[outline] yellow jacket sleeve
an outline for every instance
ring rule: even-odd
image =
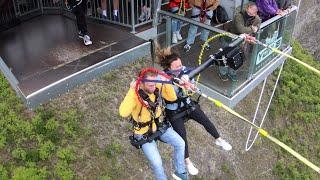
[[[169,84],[157,84],[158,89],[161,90],[162,90],[162,96],[165,100],[170,101],[176,101],[177,99],[177,98],[173,85]]]
[[[119,108],[119,110],[120,116],[125,117],[127,117],[131,115],[134,109],[137,105],[135,90],[134,89],[130,88],[124,99],[121,104]]]

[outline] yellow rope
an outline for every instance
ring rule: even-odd
[[[281,51],[276,48],[273,48],[269,46],[265,45],[263,46],[270,48],[272,51],[285,56],[289,58],[290,59],[291,59],[304,66],[310,70],[314,72],[319,75],[320,75],[320,71],[319,70],[300,60],[292,56]]]
[[[202,46],[198,59],[198,65],[201,65],[202,63],[202,59],[204,52],[205,47],[212,41],[219,37],[227,36],[230,33],[225,32],[227,33],[218,34],[211,37],[206,40]],[[200,78],[200,74],[199,74],[196,79],[195,85],[197,86],[199,82]]]
[[[320,174],[320,168],[301,155],[297,152],[295,151],[287,145],[282,142],[269,134],[267,131],[259,127],[244,117],[221,102],[204,94],[205,93],[198,92],[199,94],[212,102],[218,107],[222,108],[237,117],[241,119],[241,120],[255,128],[259,133],[261,136],[265,137],[274,143],[278,145],[298,159],[303,163],[311,168]],[[269,47],[269,46],[257,41],[257,43],[271,49],[272,51],[285,56],[295,61],[320,75],[320,71],[314,68],[298,59],[279,50],[275,48]],[[218,34],[208,39],[202,46],[199,56],[198,61],[199,65],[201,65],[201,63],[205,47],[210,42],[214,40],[219,37],[225,36],[229,33],[224,33],[222,34]],[[197,87],[200,78],[200,74],[199,74],[196,79],[196,85]],[[177,84],[174,84],[182,88],[183,89],[184,88]]]
[[[215,104],[218,107],[222,108],[235,116],[241,119],[241,120],[255,128],[259,133],[261,136],[265,137],[270,140],[274,143],[278,145],[291,154],[298,159],[303,163],[311,168],[320,174],[320,168],[301,155],[297,152],[295,151],[287,145],[282,142],[276,138],[272,136],[265,130],[259,127],[250,121],[246,118],[242,116],[238,113],[227,106],[225,105],[221,102],[215,99],[210,97],[203,93],[199,92],[198,91],[199,94]]]

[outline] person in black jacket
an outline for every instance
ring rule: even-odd
[[[83,39],[84,44],[87,46],[92,44],[92,42],[89,35],[88,36],[87,28],[87,24],[85,14],[86,14],[87,6],[87,0],[65,0],[65,4],[68,9],[71,10],[76,17],[76,22],[79,32],[78,34],[79,38]]]

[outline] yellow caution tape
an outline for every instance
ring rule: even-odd
[[[273,137],[265,130],[259,127],[244,117],[237,113],[237,112],[226,106],[222,103],[221,102],[210,97],[202,93],[200,93],[201,95],[214,103],[219,107],[221,107],[230,113],[234,115],[239,118],[245,122],[249,124],[257,130],[259,131],[259,132],[262,136],[267,138],[284,149],[302,162],[320,174],[320,168],[301,155],[285,144],[279,140],[274,137]]]

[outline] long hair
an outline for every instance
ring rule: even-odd
[[[172,62],[180,58],[180,55],[176,52],[174,51],[169,47],[161,49],[160,46],[156,45],[156,50],[157,62],[162,68],[166,69],[170,68]]]

